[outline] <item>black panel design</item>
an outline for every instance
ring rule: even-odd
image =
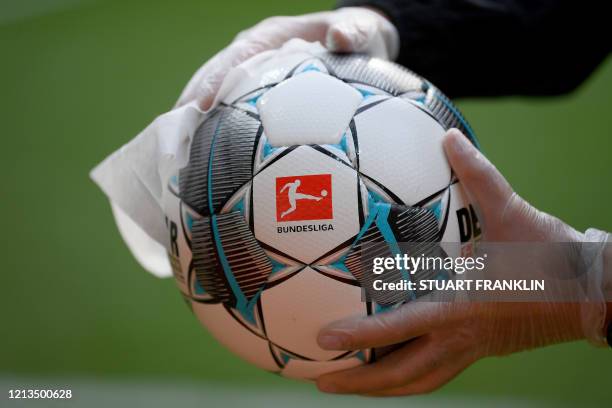
[[[418,242],[420,243],[437,241],[438,235],[438,222],[434,214],[429,210],[422,208],[397,205],[392,205],[388,217],[388,222],[398,242]]]
[[[359,282],[361,286],[365,290],[367,301],[374,301],[382,305],[390,305],[407,299],[409,294],[399,291],[378,291],[372,290],[373,286],[375,280],[381,279],[385,282],[399,282],[402,278],[401,272],[396,270],[386,272],[381,275],[374,274],[372,270],[374,259],[378,257],[392,257],[393,255],[381,232],[374,222],[351,250],[344,261],[345,265],[349,271]]]
[[[463,116],[450,100],[438,90],[433,87],[431,87],[425,100],[425,106],[432,114],[437,121],[447,130],[451,128],[456,128],[469,137],[472,142],[476,144],[473,131]]]
[[[272,264],[248,227],[241,213],[237,212],[231,212],[217,216],[217,224],[223,250],[226,258],[230,266],[232,273],[242,292],[248,299],[252,298],[265,284],[272,271]]]
[[[220,119],[223,115],[222,112],[227,108],[217,108],[199,127],[195,133],[191,144],[189,162],[187,166],[179,171],[179,182],[181,198],[193,209],[200,214],[205,215],[210,215],[208,203],[208,170],[213,136],[217,128]]]
[[[192,208],[200,214],[206,216],[211,214],[211,203],[214,212],[218,211],[227,200],[242,186],[252,178],[251,159],[255,142],[261,122],[248,113],[228,106],[221,106],[197,129],[192,142],[190,153],[189,163],[185,168],[180,170],[179,177],[180,190],[182,199]],[[210,178],[212,182],[212,203],[208,202],[209,167],[213,169]]]
[[[349,252],[344,262],[347,268],[365,290],[367,299],[384,306],[408,300],[415,295],[420,296],[425,293],[420,292],[372,290],[375,279],[388,283],[399,282],[407,278],[414,282],[424,279],[433,279],[437,277],[440,271],[432,268],[421,268],[413,273],[406,275],[409,271],[401,271],[396,269],[388,270],[379,275],[373,273],[374,258],[385,258],[394,256],[390,245],[385,239],[376,223],[372,223],[364,234]],[[444,258],[446,255],[438,243],[439,237],[438,221],[433,213],[427,209],[398,205],[391,205],[386,221],[390,228],[402,254],[407,254],[413,257],[437,257]]]
[[[212,197],[214,212],[219,211],[223,205],[235,192],[252,178],[252,166],[251,161],[255,142],[261,122],[245,112],[233,109],[229,109],[223,117],[217,133],[212,161]]]
[[[328,53],[320,57],[321,61],[325,64],[331,74],[347,82],[361,83],[377,88],[396,96],[421,102],[442,125],[447,129],[454,127],[459,129],[470,138],[473,143],[477,145],[474,133],[470,126],[459,111],[445,95],[417,74],[401,66],[391,62],[363,55],[349,55]]]
[[[439,244],[440,233],[437,219],[431,210],[416,207],[392,206],[388,219],[389,224],[400,245],[402,253],[406,253],[410,256],[417,257],[421,256],[426,257],[434,257],[443,259],[447,256]],[[417,282],[423,279],[435,279],[439,274],[441,269],[431,268],[421,268],[411,275],[411,281]],[[424,292],[416,291],[417,297],[425,294]]]
[[[197,280],[200,286],[214,299],[219,302],[228,303],[233,303],[233,296],[227,284],[217,253],[211,227],[210,218],[205,217],[194,221],[192,229],[192,242],[193,264]]]
[[[215,216],[215,222],[223,252],[221,255],[217,250],[212,229],[212,221],[208,216],[195,221],[193,225],[193,238],[192,242],[193,262],[197,279],[202,288],[216,300],[234,306],[236,302],[236,295],[232,292],[231,285],[222,267],[222,259],[226,261],[233,277],[244,297],[249,300],[263,287],[272,271],[272,264],[248,227],[240,212],[231,212]]]
[[[320,58],[329,70],[331,74],[345,81],[366,84],[382,90],[395,96],[411,91],[416,91],[422,89],[423,80],[419,76],[407,69],[396,64],[383,60],[363,55],[355,55],[333,54],[329,53],[322,56]]]

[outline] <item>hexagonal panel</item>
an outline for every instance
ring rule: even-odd
[[[229,72],[225,81],[227,84],[220,94],[224,103],[231,104],[247,95],[253,91],[260,88],[273,85],[282,81],[303,61],[313,57],[310,53],[303,51],[298,51],[291,53],[280,53],[276,50],[267,52],[260,53]]]
[[[356,89],[333,77],[317,71],[305,71],[279,84],[263,95],[257,102],[257,107],[269,141],[272,146],[287,146],[303,144],[339,144],[343,132],[347,127],[357,107],[361,102],[363,97]]]
[[[409,102],[398,98],[392,98],[378,104],[358,114],[354,117],[359,145],[359,171],[376,180],[406,204],[413,205],[446,186],[450,181],[451,172],[442,145],[442,140],[445,132],[442,126],[426,112]]]
[[[295,354],[315,360],[322,361],[330,360],[339,356],[343,352],[323,350],[319,347],[316,340],[319,330],[331,322],[344,318],[357,315],[365,316],[367,312],[365,303],[361,301],[361,289],[357,286],[350,285],[322,274],[307,266],[301,271],[287,280],[272,287],[263,292],[261,301],[266,327],[267,336],[273,343]]]
[[[310,263],[357,234],[359,230],[358,182],[355,170],[342,162],[308,146],[300,146],[290,151],[271,163],[255,176],[252,189],[253,223],[256,239],[304,263]]]
[[[275,362],[270,352],[268,342],[245,328],[220,304],[205,304],[196,302],[192,302],[192,308],[194,313],[198,319],[210,332],[217,340],[231,351],[250,363],[269,371],[278,371],[279,367]]]

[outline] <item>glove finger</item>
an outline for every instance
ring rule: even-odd
[[[339,52],[363,52],[375,56],[384,58],[388,57],[384,41],[378,30],[377,21],[371,18],[363,18],[359,19],[353,18],[344,19],[332,24],[329,28],[326,35],[326,47],[332,51]]]
[[[327,326],[320,331],[318,337],[318,343],[323,349],[340,350],[355,350],[392,345],[423,335],[440,326],[448,326],[456,319],[460,319],[461,308],[450,308],[448,304],[424,301],[407,304],[395,310],[366,317],[354,317],[335,322]]]
[[[247,40],[238,40],[216,56],[201,68],[190,81],[177,102],[177,107],[193,100],[197,100],[201,109],[205,111],[211,109],[216,96],[227,73],[233,68],[239,65],[251,57],[268,49],[275,45],[261,42],[254,42]]]
[[[444,147],[451,166],[457,175],[463,187],[482,213],[485,221],[491,218],[508,203],[513,191],[510,185],[493,164],[469,142],[468,138],[456,129],[450,129],[444,140]]]
[[[446,364],[451,357],[447,348],[436,347],[428,336],[423,336],[407,344],[398,350],[391,353],[371,364],[359,366],[354,368],[324,375],[317,379],[317,385],[320,391],[343,394],[348,393],[367,394],[400,387],[422,377]]]
[[[331,51],[335,52],[348,53],[353,51],[353,47],[351,39],[342,31],[335,26],[331,26],[327,32],[326,37],[326,47]]]
[[[204,110],[210,109],[214,103],[215,97],[228,71],[255,55],[265,51],[279,47],[287,41],[295,37],[310,41],[323,41],[328,26],[325,16],[329,13],[315,13],[308,18],[300,17],[277,17],[266,19],[253,28],[239,33],[231,44],[225,49],[216,55],[200,69],[196,73],[185,88],[175,106],[180,106],[193,100],[198,100],[200,107]]]
[[[406,385],[394,388],[389,388],[381,391],[373,392],[363,395],[373,397],[386,397],[403,396],[425,394],[432,392],[442,387],[462,372],[474,362],[465,356],[459,356],[452,358],[445,364]]]

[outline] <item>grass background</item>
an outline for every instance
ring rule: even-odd
[[[282,379],[247,365],[218,345],[187,310],[171,280],[159,280],[142,271],[130,255],[116,231],[107,202],[87,176],[93,166],[144,128],[156,115],[169,109],[194,70],[232,39],[237,32],[270,15],[303,13],[332,7],[331,1],[290,2],[286,1],[99,1],[57,0],[48,3],[25,0],[21,2],[0,2],[0,128],[1,136],[0,184],[2,192],[0,302],[2,333],[0,337],[0,375],[46,378],[81,377],[165,379],[302,390],[315,394],[311,386]],[[592,226],[612,231],[611,189],[612,117],[612,66],[609,60],[577,92],[562,98],[461,100],[457,102],[475,129],[485,152],[522,195],[540,209],[553,213],[580,230]],[[499,396],[586,405],[610,402],[611,353],[578,342],[479,362],[438,393],[442,397],[466,396]]]

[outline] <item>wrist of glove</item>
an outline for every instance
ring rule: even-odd
[[[588,275],[586,292],[588,301],[582,304],[581,315],[585,337],[593,344],[597,346],[604,346],[608,344],[606,323],[607,309],[607,302],[612,301],[612,285],[611,244],[612,238],[609,233],[592,228],[585,231],[581,256],[582,266]]]

